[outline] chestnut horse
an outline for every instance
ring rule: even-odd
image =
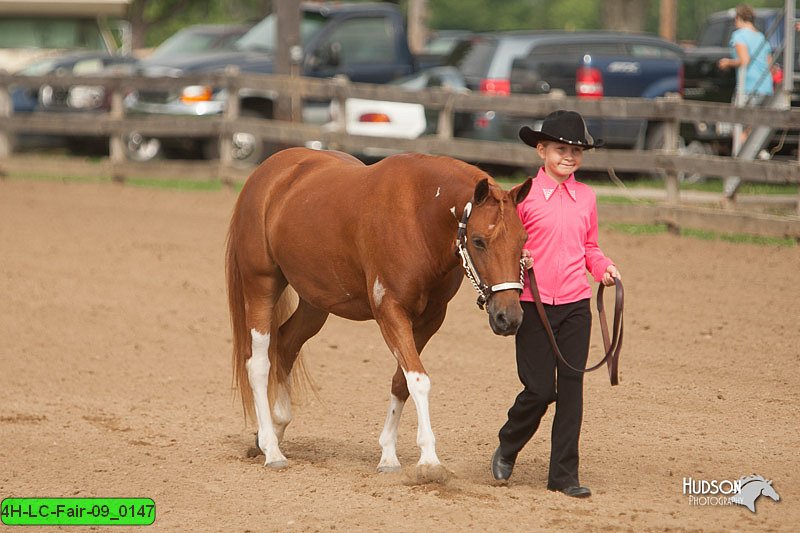
[[[330,313],[352,320],[375,320],[397,363],[385,425],[379,439],[383,451],[377,469],[382,472],[400,469],[395,447],[401,413],[409,394],[415,403],[418,420],[417,443],[422,452],[417,467],[440,467],[428,411],[430,380],[420,360],[420,352],[445,319],[446,305],[457,292],[468,264],[474,285],[483,289],[491,327],[495,334],[512,335],[523,318],[519,301],[520,255],[527,236],[514,207],[529,193],[530,180],[506,193],[487,174],[473,166],[451,158],[413,154],[398,154],[368,166],[346,153],[293,148],[274,154],[254,171],[243,187],[233,213],[228,236],[226,264],[228,294],[233,333],[234,380],[240,392],[246,416],[254,411],[258,425],[257,445],[265,453],[265,466],[281,469],[288,464],[278,445],[291,418],[290,383],[291,371],[303,344],[320,330]],[[291,316],[278,299],[288,286],[296,291],[299,301]],[[457,249],[468,259],[459,260]]]

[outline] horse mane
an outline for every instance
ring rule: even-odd
[[[769,482],[763,476],[754,474],[750,476],[744,477],[739,480],[742,487],[747,484],[751,482],[756,481]]]

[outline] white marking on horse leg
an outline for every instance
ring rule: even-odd
[[[382,455],[377,470],[380,472],[388,472],[398,470],[401,466],[396,454],[396,446],[400,420],[405,403],[391,393],[388,411],[384,427],[379,439],[379,443],[382,448]]]
[[[414,401],[416,407],[418,420],[417,443],[421,450],[421,454],[418,465],[438,465],[440,462],[436,454],[435,447],[435,438],[431,426],[429,414],[429,406],[428,401],[431,384],[427,374],[416,372],[407,372],[404,370],[408,389],[410,394]]]
[[[380,305],[385,294],[385,287],[380,283],[379,278],[376,277],[373,287],[373,301],[377,309]]]
[[[255,329],[251,329],[252,347],[251,355],[246,364],[250,383],[253,394],[258,426],[258,446],[265,454],[265,466],[270,466],[276,468],[281,468],[287,466],[287,460],[280,451],[277,438],[273,428],[268,398],[268,380],[270,365],[268,354],[270,339],[270,334],[261,334]]]
[[[292,420],[291,403],[289,384],[291,383],[291,375],[288,375],[286,382],[277,385],[278,389],[275,396],[275,401],[272,410],[272,421],[278,443],[282,442],[285,429]]]

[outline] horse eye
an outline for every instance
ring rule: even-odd
[[[486,243],[483,238],[477,237],[473,237],[472,240],[473,246],[477,249],[481,250],[485,250],[486,248]]]

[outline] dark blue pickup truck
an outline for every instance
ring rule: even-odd
[[[385,83],[414,72],[417,64],[408,47],[403,15],[396,5],[384,3],[302,3],[300,31],[303,51],[300,66],[302,76],[329,77],[344,74],[353,82]],[[146,75],[168,75],[178,77],[184,74],[220,70],[231,65],[238,67],[241,72],[272,74],[277,42],[277,16],[271,13],[236,42],[234,51],[196,56],[169,61],[141,62],[141,71]],[[125,104],[130,113],[194,116],[218,115],[224,111],[226,94],[216,87],[189,86],[175,92],[141,91],[128,97]],[[238,132],[233,137],[233,159],[250,163],[258,162],[274,148],[258,141],[258,137],[247,132]],[[275,95],[268,92],[249,89],[241,92],[241,116],[269,118],[273,117],[273,102]],[[303,111],[304,121],[322,123],[327,121],[328,103],[319,106],[306,105]],[[216,157],[218,139],[189,139],[193,143],[198,142],[207,157]],[[163,146],[186,143],[187,139],[165,138],[160,140]]]
[[[683,89],[683,50],[675,44],[652,35],[606,32],[542,32],[531,46],[527,55],[513,61],[510,77],[510,93],[515,94],[549,94],[557,91],[567,96],[590,99],[607,97],[654,98],[672,93],[681,94]],[[608,147],[657,149],[663,145],[663,125],[640,119],[609,119],[587,118],[587,125],[593,137],[603,139]],[[502,131],[504,137],[516,139],[517,132],[523,124],[536,126],[536,117],[508,116],[503,122]]]

